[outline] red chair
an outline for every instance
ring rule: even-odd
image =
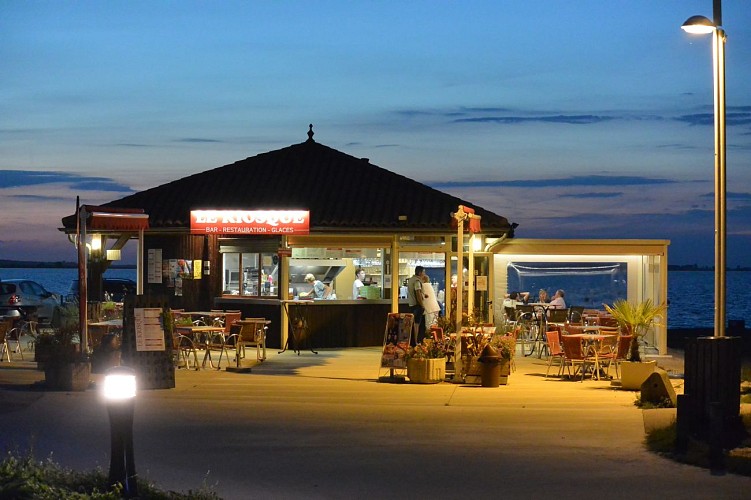
[[[561,346],[560,333],[556,330],[550,330],[546,332],[548,352],[549,351],[548,363],[545,378],[547,378],[554,359],[558,363],[559,367],[558,376],[561,376],[564,367],[565,359],[564,351]]]
[[[569,336],[562,336],[561,340],[565,358],[565,365],[570,376],[576,377],[577,373],[581,373],[581,380],[582,382],[588,366],[595,366],[596,358],[588,355],[583,346],[581,338]],[[571,368],[575,369],[574,370],[573,376],[571,372]]]
[[[633,337],[632,335],[623,335],[618,338],[617,350],[613,362],[615,364],[616,374],[616,378],[620,378],[619,371],[620,364],[627,359]]]

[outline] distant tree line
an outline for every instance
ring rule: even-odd
[[[696,264],[691,264],[687,265],[668,265],[668,271],[714,271],[714,266],[700,266]],[[750,267],[741,266],[737,266],[734,268],[727,268],[727,271],[750,271],[751,269]]]
[[[57,268],[61,269],[70,268],[77,268],[78,264],[76,262],[62,261],[51,262],[35,261],[29,261],[7,260],[0,259],[0,268]],[[137,267],[133,264],[114,264],[109,267],[112,268],[129,269]]]

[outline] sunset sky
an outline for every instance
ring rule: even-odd
[[[0,260],[75,260],[75,249],[58,230],[61,218],[74,212],[76,195],[86,204],[104,203],[185,176],[303,141],[312,122],[316,141],[463,198],[519,223],[516,235],[523,238],[650,238],[671,240],[669,263],[713,265],[713,172],[714,150],[711,36],[688,36],[679,27],[692,14],[712,16],[712,0],[346,1],[40,1],[0,0],[0,211]],[[723,26],[727,32],[728,192],[728,265],[751,266],[751,104],[751,8],[746,0],[723,1]],[[370,198],[379,196],[378,186],[352,186]]]

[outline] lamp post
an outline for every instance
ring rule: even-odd
[[[715,275],[714,292],[715,296],[714,333],[717,337],[725,337],[726,321],[726,216],[727,211],[726,200],[726,113],[725,90],[725,50],[726,34],[722,27],[721,0],[713,0],[713,21],[703,16],[691,16],[682,26],[683,31],[693,34],[712,34],[713,40],[714,119],[715,141]]]

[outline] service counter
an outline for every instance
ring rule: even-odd
[[[376,300],[333,300],[289,301],[290,314],[295,315],[295,307],[305,307],[305,317],[313,348],[369,347],[381,346],[383,342],[387,316],[391,311],[391,301],[382,299]],[[214,307],[218,309],[241,310],[243,318],[250,317],[262,317],[271,320],[267,336],[267,345],[271,348],[282,349],[281,337],[282,301],[275,299],[267,299],[232,297],[219,297],[214,299]],[[407,300],[399,300],[399,312],[409,312]],[[304,349],[310,347],[304,339],[299,346]],[[296,301],[302,304],[297,306]]]

